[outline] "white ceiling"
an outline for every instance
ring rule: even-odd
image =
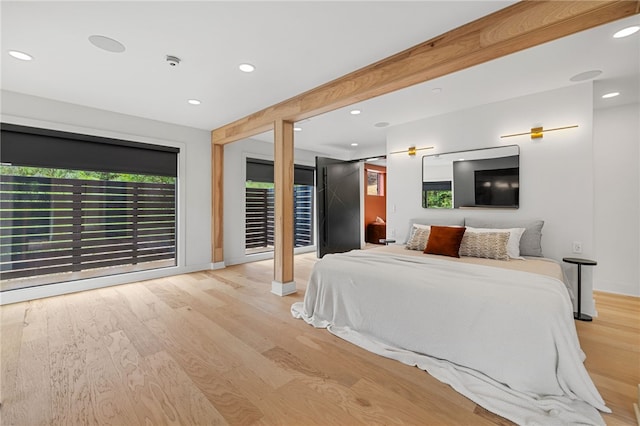
[[[2,89],[188,126],[211,130],[386,57],[513,3],[514,1],[475,1],[322,1],[253,2],[237,1],[111,2],[79,1],[63,2],[1,1],[1,75]],[[569,85],[569,76],[596,68],[604,71],[596,83],[596,91],[608,84],[618,88],[625,80],[636,96],[632,100],[627,89],[609,103],[638,101],[640,35],[614,41],[610,35],[617,29],[640,20],[637,16],[580,34],[356,105],[364,113],[352,117],[344,108],[300,124],[304,131],[296,133],[296,147],[357,155],[350,143],[359,142],[358,150],[384,149],[385,129],[372,126],[382,120],[393,125],[485,103]],[[127,46],[124,53],[110,53],[92,46],[87,39],[93,34],[114,38]],[[31,62],[18,61],[6,55],[9,50],[21,50],[34,56]],[[236,67],[244,61],[256,65],[255,73],[241,73]],[[174,55],[183,59],[178,67],[169,67],[164,55]],[[203,101],[198,107],[186,103],[191,97]],[[435,86],[443,89],[438,95],[431,91]]]
[[[247,2],[243,1],[157,2],[144,1],[104,2],[82,1],[60,2],[2,1],[2,88],[8,90],[210,130],[305,91],[513,3],[474,1],[457,3],[454,9],[449,2],[329,2],[321,1]],[[118,54],[100,50],[89,43],[88,37],[95,34],[113,38],[126,45],[126,52]],[[34,56],[34,61],[22,63],[5,55],[9,49],[24,51]],[[238,64],[248,62],[258,67],[253,74],[239,72]],[[178,67],[172,68],[165,61],[165,55],[175,55],[183,60]],[[185,102],[192,97],[203,101],[199,107],[192,107]]]
[[[392,126],[424,118],[521,96],[556,89],[574,84],[590,84],[583,82],[571,82],[570,78],[579,73],[590,70],[602,70],[601,74],[594,80],[594,108],[606,108],[640,101],[640,33],[624,39],[613,39],[612,35],[619,29],[640,24],[640,15],[626,19],[580,33],[402,90],[321,115],[299,125],[303,130],[295,134],[295,146],[312,150],[333,148],[333,154],[354,158],[363,158],[375,155],[383,155],[386,151],[386,129]],[[614,91],[622,93],[617,97],[603,100],[601,95]],[[271,132],[256,137],[261,140],[274,140]],[[378,122],[387,122],[391,125],[385,129],[374,126]],[[349,113],[353,109],[361,109],[361,114],[354,116]],[[434,88],[442,89],[439,93],[433,93]],[[358,143],[358,147],[351,147],[350,143]]]

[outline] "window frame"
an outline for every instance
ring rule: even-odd
[[[274,161],[272,154],[266,154],[263,152],[256,152],[256,150],[243,150],[241,154],[241,162],[240,179],[242,187],[241,191],[242,195],[240,202],[241,202],[242,221],[234,222],[233,229],[241,235],[245,236],[246,200],[246,190],[245,192],[247,173],[247,159],[253,159],[267,161]],[[245,253],[244,237],[243,239],[242,248],[237,248],[233,251],[234,257],[231,257],[227,264],[236,264],[261,260],[271,259],[275,256],[273,250],[250,254]],[[313,221],[312,232],[313,244],[309,246],[299,247],[294,247],[294,254],[312,252],[316,250],[317,240],[317,213],[317,204],[315,186],[315,179],[314,181],[314,191],[312,191],[313,203]],[[315,160],[294,159],[294,163],[298,165],[313,168],[315,173]]]
[[[188,153],[187,143],[174,140],[169,140],[108,130],[102,130],[70,124],[63,124],[33,119],[18,117],[3,117],[3,123],[21,126],[37,127],[65,132],[79,133],[84,135],[133,141],[152,145],[173,147],[179,149],[177,156],[176,211],[177,231],[177,253],[176,266],[144,271],[139,271],[51,284],[43,286],[30,287],[4,292],[0,298],[0,305],[20,302],[81,291],[170,276],[191,271],[186,265],[186,194],[187,174],[186,160]]]

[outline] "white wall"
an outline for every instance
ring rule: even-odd
[[[594,270],[594,288],[609,292],[640,296],[640,149],[640,104],[636,103],[617,107],[595,110],[594,115],[595,210],[595,246],[598,265]]]
[[[388,156],[388,193],[387,232],[402,242],[406,237],[410,219],[418,217],[435,220],[442,218],[478,217],[496,219],[541,219],[545,221],[542,244],[544,255],[559,261],[565,256],[597,258],[594,242],[594,177],[592,128],[593,114],[592,86],[590,82],[556,90],[513,99],[417,121],[388,129],[387,152],[405,149],[413,145],[417,147],[434,146],[433,150],[423,151],[429,154],[515,144],[520,145],[520,208],[516,210],[465,210],[441,211],[421,208],[421,156],[410,157],[406,154],[393,154]],[[542,139],[532,140],[527,136],[500,139],[501,135],[524,132],[539,125],[549,128],[575,125],[579,128],[547,133]],[[592,285],[592,268],[583,267],[583,312],[594,314],[594,305],[591,297]],[[562,264],[571,282],[575,282],[575,266]],[[578,255],[572,253],[572,241],[582,241],[583,253]]]
[[[57,292],[61,293],[70,291],[65,287],[72,287],[75,291],[132,281],[210,268],[211,261],[211,166],[210,131],[191,128],[47,99],[13,92],[1,91],[1,122],[72,132],[157,144],[180,147],[179,182],[180,201],[179,220],[179,232],[181,236],[178,249],[179,267],[87,280],[82,283],[74,282],[73,286],[58,284],[38,288],[38,293],[30,296],[24,291],[19,291],[28,298],[43,297]],[[2,303],[9,303],[10,297],[3,294]],[[11,291],[12,297],[18,297],[18,291]]]
[[[268,160],[274,160],[274,144],[250,139],[240,141],[225,145],[224,150],[224,264],[229,265],[273,258],[273,252],[245,255],[245,195],[246,173],[246,157]],[[300,165],[315,166],[315,156],[325,156],[324,154],[303,150],[295,149],[294,154],[294,163]],[[296,252],[313,251],[314,247],[296,249]]]

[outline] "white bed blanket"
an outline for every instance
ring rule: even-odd
[[[573,309],[565,285],[557,279],[532,273],[453,262],[443,259],[423,258],[366,251],[354,251],[337,255],[327,255],[315,264],[303,302],[292,304],[292,315],[316,327],[327,328],[334,334],[375,353],[421,368],[487,409],[520,424],[605,424],[597,409],[610,413],[583,365],[584,354],[580,348],[572,314]]]

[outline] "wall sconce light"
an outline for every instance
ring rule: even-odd
[[[569,126],[561,127],[549,129],[544,129],[542,126],[533,128],[528,132],[519,133],[506,135],[501,136],[501,138],[505,138],[526,135],[530,135],[532,139],[536,139],[543,138],[543,134],[546,132],[568,129],[573,128],[577,128],[579,125],[573,125]]]
[[[411,146],[406,150],[402,150],[398,151],[390,152],[390,154],[407,153],[410,156],[415,156],[418,150],[419,151],[424,150],[433,149],[433,147],[416,148],[415,146]]]

